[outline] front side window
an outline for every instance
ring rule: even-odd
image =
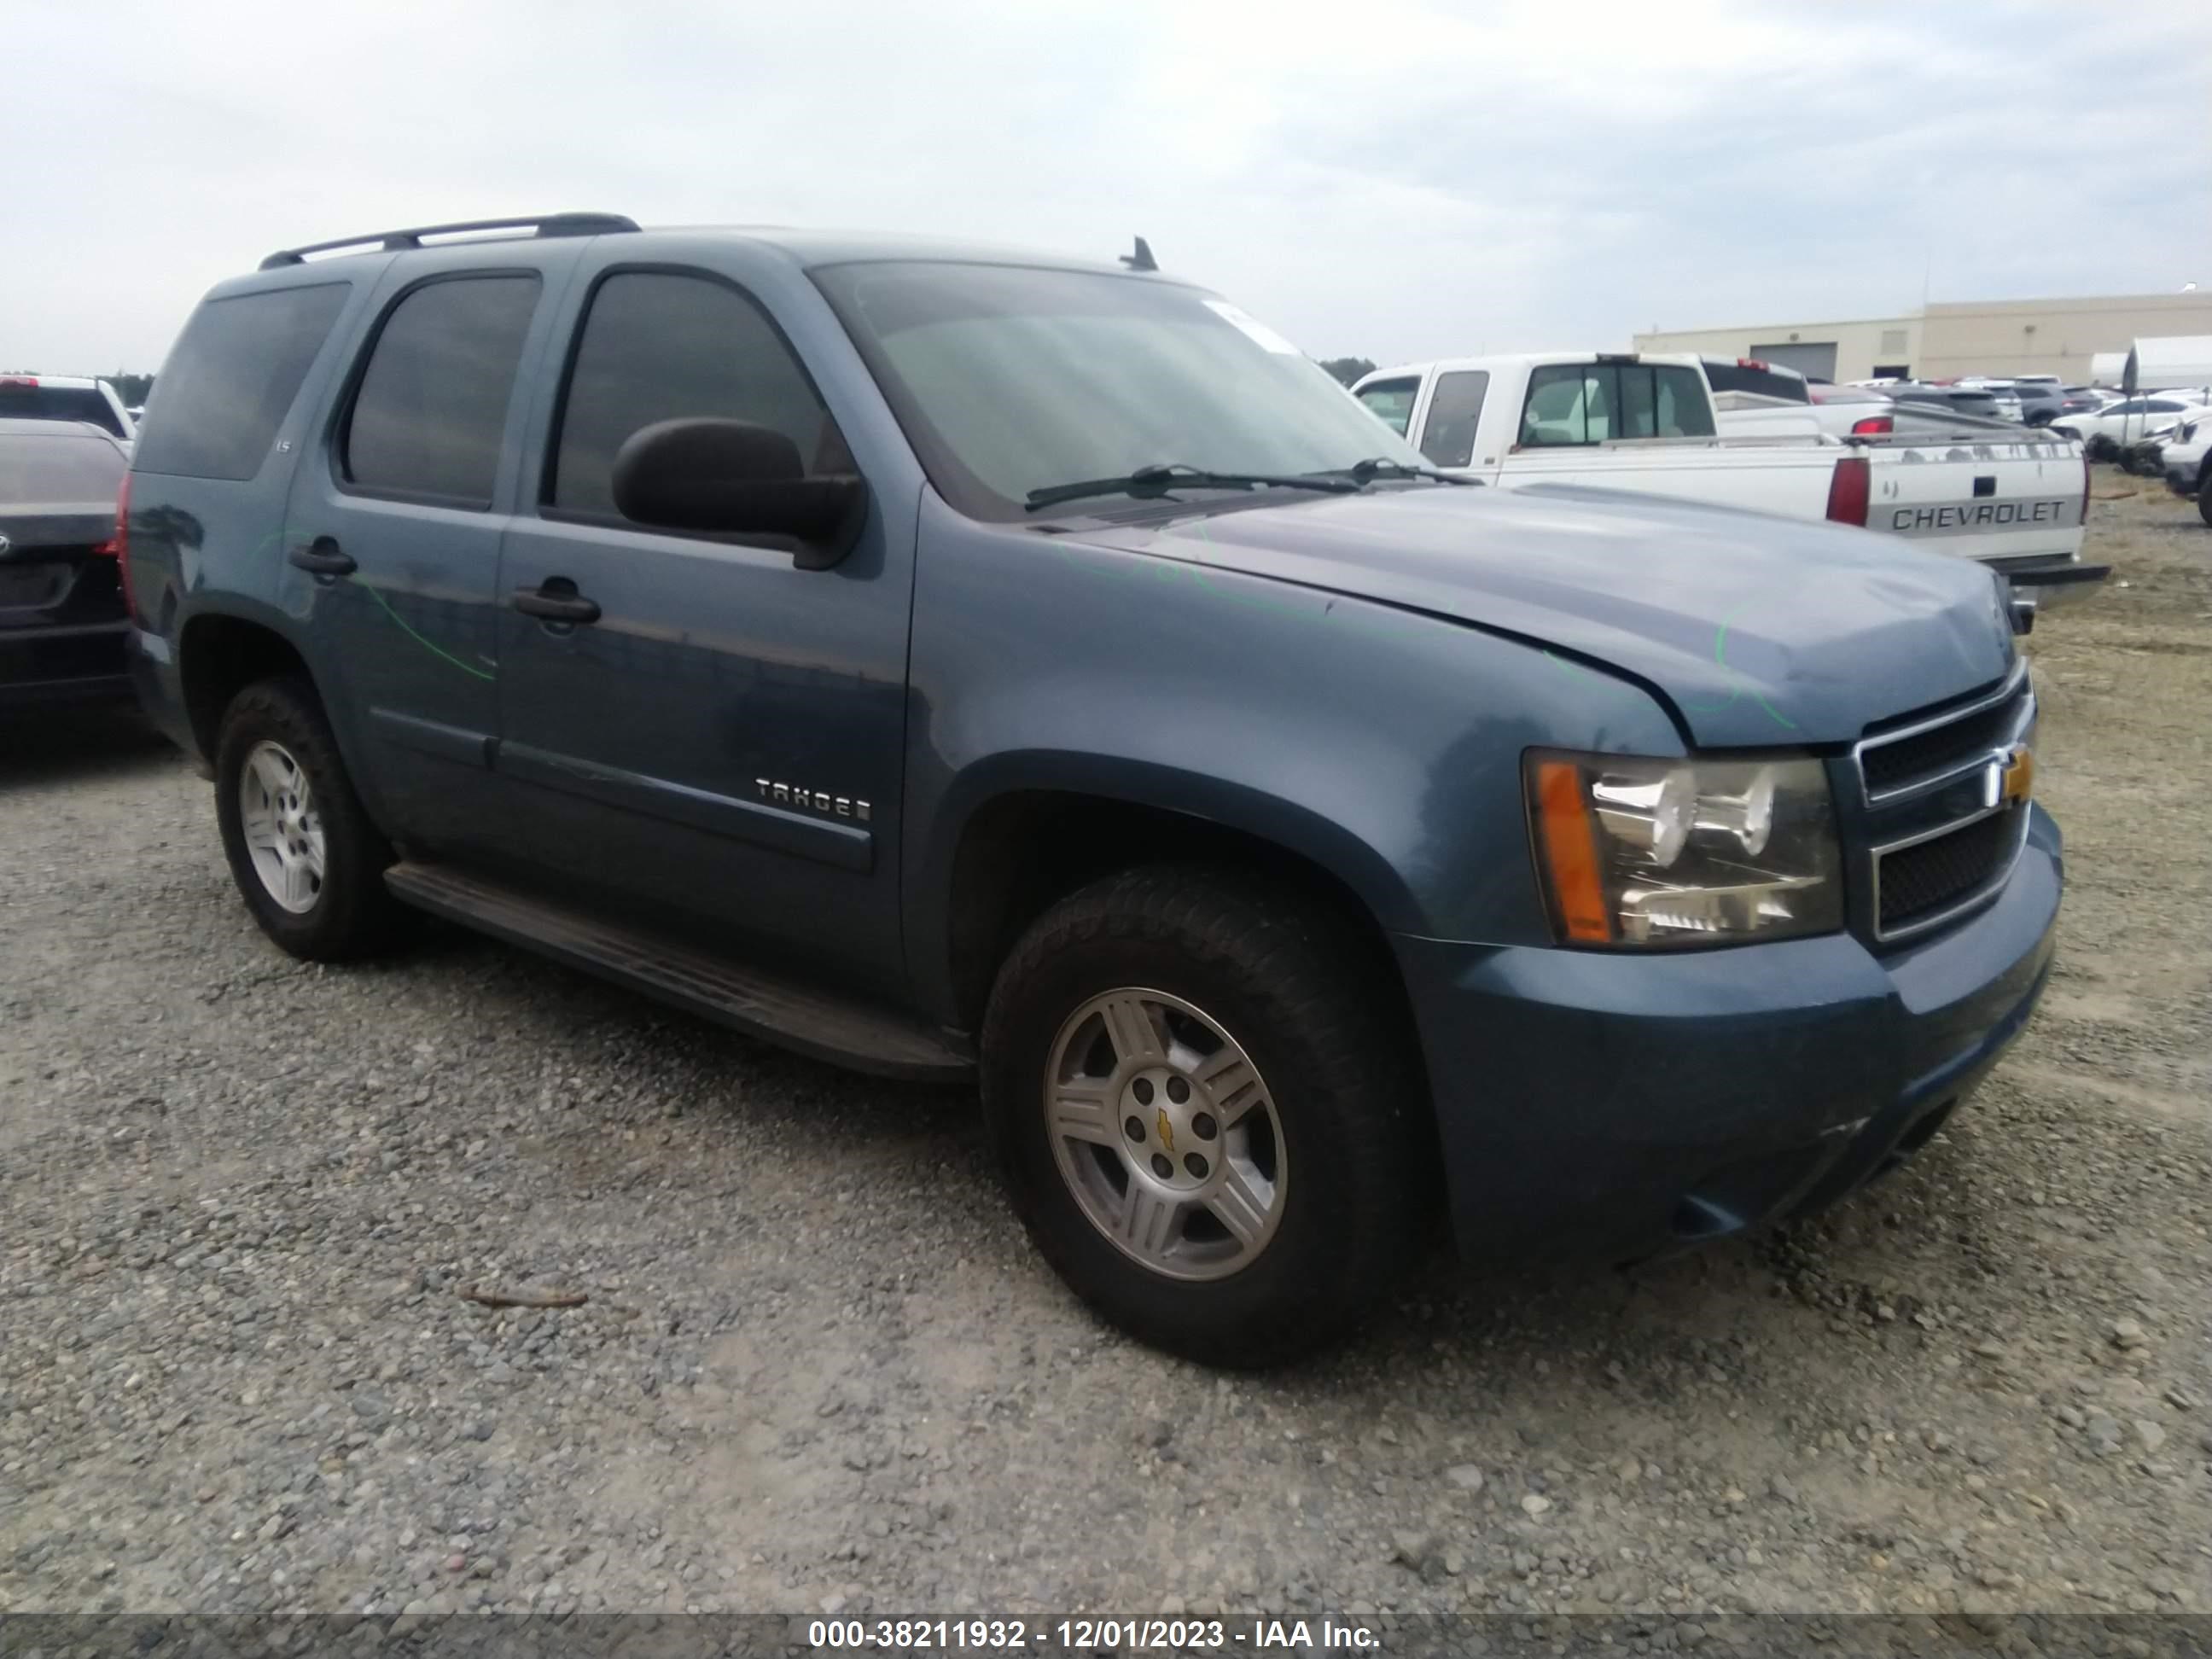
[[[360,489],[480,509],[491,503],[517,368],[540,289],[537,276],[525,274],[436,279],[409,292],[388,314],[374,343],[340,444],[345,480]]]
[[[1449,371],[1438,377],[1419,445],[1425,456],[1440,468],[1465,467],[1471,464],[1479,422],[1490,378],[1487,371]]]
[[[970,518],[1020,520],[1030,493],[1086,480],[1121,478],[1147,466],[1180,465],[1212,471],[1292,475],[1334,471],[1376,457],[1419,467],[1420,454],[1379,423],[1289,341],[1220,297],[1164,279],[1071,270],[931,262],[880,262],[819,268],[811,273],[863,356],[939,491]]]
[[[1418,377],[1407,377],[1371,383],[1360,388],[1356,396],[1364,405],[1402,437],[1407,434],[1420,385]]]
[[[346,283],[329,283],[277,289],[206,301],[192,316],[160,372],[133,456],[140,471],[235,481],[256,475],[350,290]]]
[[[571,370],[546,499],[557,510],[595,517],[617,517],[610,481],[615,456],[627,439],[647,426],[671,419],[707,417],[738,420],[769,428],[791,438],[810,474],[850,473],[854,465],[814,386],[787,343],[758,307],[737,290],[708,277],[667,272],[618,272],[603,281],[589,302]]]

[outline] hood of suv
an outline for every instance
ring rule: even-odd
[[[2008,622],[1986,568],[1866,531],[1602,490],[1546,486],[1511,492],[1489,488],[1391,489],[1220,512],[1155,527],[1117,524],[1078,532],[1085,541],[1290,582],[1445,617],[1603,663],[1647,683],[1668,699],[1699,746],[1770,746],[1852,740],[1873,722],[1957,696],[2008,672],[2014,652]]]

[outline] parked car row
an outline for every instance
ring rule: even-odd
[[[2196,500],[2200,514],[2208,526],[2212,526],[2212,410],[2186,416],[2158,447],[2158,471],[2174,495]]]
[[[2094,410],[2069,415],[2053,425],[2053,429],[2081,438],[2092,459],[2119,459],[2130,447],[2161,438],[2184,421],[2212,408],[2212,387],[2194,387],[2160,392],[2116,399]]]
[[[116,436],[61,422],[5,440],[83,452],[80,483],[33,481],[9,574],[17,608],[117,626],[141,702],[214,781],[215,829],[252,918],[285,951],[333,962],[392,946],[404,911],[428,910],[824,1060],[896,1076],[974,1079],[1015,1206],[1044,1256],[1107,1317],[1160,1346],[1231,1366],[1271,1363],[1329,1340],[1391,1286],[1441,1214],[1468,1255],[1645,1257],[1831,1204],[1926,1145],[2020,1031],[2048,976],[2063,876],[2057,828],[2031,797],[2036,703],[2006,582],[1931,547],[2073,559],[2084,469],[2070,441],[2017,434],[1961,466],[1898,434],[1729,435],[1698,362],[1572,354],[1411,365],[1347,395],[1284,338],[1223,298],[1157,272],[960,246],[785,232],[663,231],[595,214],[401,230],[274,253],[203,301],[164,367],[126,476]]]
[[[0,716],[13,716],[27,706],[118,699],[128,696],[124,650],[128,626],[117,555],[118,502],[129,463],[124,443],[109,428],[88,421],[0,417]]]

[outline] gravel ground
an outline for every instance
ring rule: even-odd
[[[2067,829],[2072,885],[2057,979],[2032,1029],[1970,1109],[1903,1174],[1814,1224],[1630,1274],[1589,1268],[1479,1279],[1439,1262],[1346,1352],[1284,1375],[1232,1380],[1158,1357],[1100,1328],[1043,1269],[1004,1211],[962,1094],[865,1082],[750,1043],[501,946],[442,930],[390,965],[329,972],[289,962],[250,927],[217,854],[208,787],[126,723],[6,734],[0,781],[0,1610],[1334,1610],[2212,1609],[2212,856],[2204,830],[2212,719],[2212,538],[2189,507],[2148,489],[2098,505],[2091,542],[2116,584],[2033,635],[2045,708],[2039,787]],[[571,1309],[495,1310],[463,1299],[469,1287],[584,1291]]]

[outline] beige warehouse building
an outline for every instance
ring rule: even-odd
[[[2136,337],[2212,334],[2212,292],[1928,305],[1907,314],[1887,318],[1641,333],[1634,337],[1638,351],[1688,352],[1727,358],[1754,357],[1784,364],[1814,376],[1840,381],[1893,376],[1937,379],[1966,375],[2056,374],[2072,383],[2089,380],[2094,354],[2125,351]]]

